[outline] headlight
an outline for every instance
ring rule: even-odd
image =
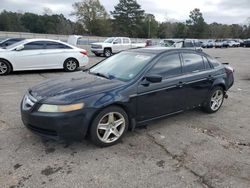
[[[65,105],[55,105],[45,104],[41,105],[41,107],[37,110],[40,112],[50,112],[54,113],[59,112],[67,112],[79,110],[83,108],[84,107],[84,103],[77,103],[79,104]]]

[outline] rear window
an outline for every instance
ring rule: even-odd
[[[202,56],[198,55],[199,54],[187,53],[183,53],[182,56],[183,56],[184,66],[184,72],[187,73],[197,72],[205,69],[204,65]]]
[[[46,49],[72,49],[70,47],[61,43],[53,42],[48,41],[46,44]]]
[[[214,68],[220,66],[220,62],[216,59],[211,57],[208,57],[209,62],[213,65]]]

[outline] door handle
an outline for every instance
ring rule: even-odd
[[[213,76],[211,75],[209,75],[207,79],[207,80],[212,81],[213,80]]]
[[[181,88],[186,84],[184,82],[180,81],[177,85],[177,87]]]

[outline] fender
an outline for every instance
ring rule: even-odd
[[[225,80],[224,78],[217,78],[213,83],[210,89],[211,91],[214,87],[219,86],[224,87],[222,88],[226,91],[227,90]]]

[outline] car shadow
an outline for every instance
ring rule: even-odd
[[[14,75],[22,75],[37,74],[46,74],[61,73],[74,73],[72,72],[67,72],[61,69],[54,69],[50,70],[35,70],[19,71],[13,72],[10,74],[9,75],[9,76]],[[87,68],[79,68],[79,69],[74,72],[79,72],[84,70]]]

